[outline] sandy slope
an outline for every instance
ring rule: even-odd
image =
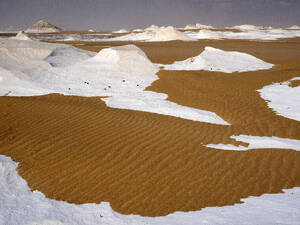
[[[296,87],[300,86],[300,80],[293,80],[292,82],[291,80],[290,87]]]
[[[179,104],[215,112],[227,121],[231,123],[231,127],[196,122],[155,114],[107,108],[98,98],[71,97],[56,95],[36,97],[0,97],[0,106],[0,153],[10,156],[16,161],[20,162],[19,172],[28,182],[31,188],[40,190],[49,197],[79,203],[109,201],[114,209],[122,213],[132,213],[151,216],[163,215],[176,211],[200,210],[202,207],[238,203],[240,198],[274,192],[300,185],[300,152],[285,150],[253,150],[245,152],[234,152],[209,149],[202,145],[214,143],[237,144],[229,136],[243,134],[261,136],[276,136],[285,138],[300,139],[300,123],[277,115],[269,108],[256,90],[274,82],[282,82],[300,75],[300,38],[282,41],[271,42],[225,41],[205,41],[188,43],[180,42],[158,43],[138,43],[152,61],[158,63],[170,63],[197,55],[208,45],[225,50],[240,51],[248,53],[263,60],[276,64],[271,70],[254,72],[228,74],[202,71],[162,71],[158,74],[160,79],[147,89],[169,94],[169,99]],[[120,43],[89,43],[80,47],[98,52],[104,46],[118,45]]]

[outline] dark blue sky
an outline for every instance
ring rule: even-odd
[[[296,24],[300,26],[300,0],[0,0],[0,29],[4,29],[10,26],[21,28],[26,28],[42,18],[55,25],[68,29],[73,29],[78,30],[92,28],[98,30],[104,30],[124,28],[143,28],[152,24],[163,25],[183,26],[192,23],[200,23],[220,27],[243,24],[266,25],[277,27],[284,27]]]

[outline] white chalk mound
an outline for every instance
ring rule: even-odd
[[[145,31],[142,29],[137,28],[137,29],[132,30],[133,32],[137,32],[138,33]]]
[[[273,64],[267,63],[251,55],[244,53],[229,51],[225,51],[218,49],[210,47],[206,47],[204,51],[200,55],[187,59],[183,61],[177,61],[172,64],[163,66],[165,70],[197,70],[218,71],[227,73],[238,72],[242,72],[259,70],[268,69],[272,68]]]
[[[183,33],[177,30],[173,27],[171,26],[167,26],[169,27],[161,27],[158,29],[156,31],[153,38],[152,37],[151,41],[165,41],[178,40],[186,41],[190,41],[194,40],[190,37],[189,37]]]
[[[198,32],[185,31],[187,32],[184,33],[194,39],[237,39],[258,40],[275,40],[283,38],[289,38],[300,37],[300,31],[298,30],[276,29],[262,29],[254,28],[252,29],[247,29],[249,30],[244,29],[239,32],[225,31],[215,31],[203,29]]]
[[[119,30],[111,32],[114,33],[120,33],[120,34],[124,33],[128,33],[131,32],[125,29],[121,29]]]
[[[210,29],[215,28],[213,26],[201,24],[200,23],[196,23],[196,27],[199,29]]]
[[[157,71],[156,67],[151,63],[142,51],[133,45],[113,48],[103,50],[96,54],[91,52],[85,51],[66,45],[51,44],[34,41],[29,42],[14,40],[5,40],[1,43],[0,54],[0,67],[13,74],[13,76],[5,76],[0,74],[1,79],[0,86],[0,91],[10,91],[10,95],[19,96],[41,95],[51,93],[58,93],[74,95],[93,96],[108,96],[114,93],[127,92],[132,89],[134,91],[143,87],[147,86],[157,78],[155,74]],[[126,85],[121,84],[123,79],[127,81]],[[108,90],[107,86],[116,86]],[[141,87],[135,86],[137,82]],[[85,82],[89,83],[88,86]]]
[[[159,29],[159,26],[155,25],[152,25],[150,26],[146,28],[145,27],[145,31],[155,31]]]
[[[14,38],[14,39],[23,40],[31,40],[31,38],[23,31],[19,31],[15,37]]]
[[[187,30],[193,30],[198,28],[196,26],[192,24],[189,24],[185,26],[184,29]]]
[[[196,33],[194,32],[185,32],[187,35],[193,38],[198,39],[220,39],[225,38],[225,34],[223,32],[219,32],[208,30],[203,29]],[[228,34],[228,33],[229,32],[225,33]]]
[[[300,28],[300,26],[294,25],[293,26],[286,28],[288,29],[295,30],[299,30]]]
[[[300,86],[294,87],[289,86],[290,82],[291,81],[286,81],[288,82],[277,83],[266,86],[259,90],[257,91],[259,92],[261,97],[267,101],[268,107],[273,109],[277,115],[283,116],[284,117],[295,120],[300,121]],[[291,80],[300,80],[300,77],[296,77]]]
[[[110,39],[107,39],[107,41],[136,41],[157,42],[170,41],[177,40],[188,41],[192,41],[197,40],[191,37],[190,37],[184,33],[177,30],[175,28],[171,26],[165,27],[158,27],[153,25],[152,27],[146,28],[144,32],[138,33],[133,33],[119,37],[114,38]]]
[[[189,30],[202,29],[213,29],[213,27],[208,25],[205,25],[198,23],[194,25],[193,24],[189,24],[184,27],[185,30]]]
[[[40,20],[32,26],[27,29],[26,32],[29,33],[53,33],[62,31],[62,29],[51,24],[43,20]]]
[[[246,30],[244,31],[251,30],[256,30],[265,29],[263,28],[265,27],[252,25],[246,24],[242,25],[239,25],[231,27],[229,28],[233,29]]]
[[[158,69],[147,57],[142,50],[133,45],[129,45],[103,49],[97,54],[75,48],[71,46],[45,43],[34,41],[22,41],[11,39],[3,39],[0,44],[0,95],[19,96],[25,96],[40,95],[54,93],[59,93],[67,95],[90,96],[109,96],[103,99],[109,107],[142,111],[178,117],[186,119],[223,125],[231,125],[225,121],[214,113],[189,107],[182,106],[166,100],[168,96],[166,94],[153,92],[144,90],[159,77],[156,76]]]
[[[176,212],[166,216],[156,217],[144,217],[136,215],[123,215],[116,212],[111,208],[109,203],[105,202],[98,204],[71,204],[66,202],[53,200],[45,197],[44,194],[38,191],[31,191],[26,182],[17,172],[17,168],[18,164],[6,156],[0,155],[0,202],[0,225],[22,225],[20,224],[36,225],[100,225],[104,224],[109,225],[146,225],[190,225],[201,224],[228,225],[237,224],[242,225],[295,224],[300,220],[300,188],[289,189],[280,194],[267,194],[257,197],[250,197],[242,200],[243,204],[236,204],[232,206],[214,207],[208,207],[199,211],[189,212]]]
[[[207,147],[217,149],[227,150],[240,151],[245,151],[253,149],[288,149],[293,150],[300,151],[300,140],[290,139],[287,138],[271,137],[251,136],[245,135],[241,135],[237,136],[231,136],[231,138],[237,140],[235,141],[240,141],[249,144],[247,147],[241,145],[237,146],[229,144],[209,144],[205,146]]]

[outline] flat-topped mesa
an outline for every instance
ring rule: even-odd
[[[32,26],[28,28],[25,32],[30,33],[53,33],[62,31],[64,29],[62,29],[51,24],[43,20],[40,20]]]

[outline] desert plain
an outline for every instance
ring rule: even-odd
[[[183,106],[215,113],[229,124],[216,124],[137,110],[109,107],[104,100],[109,96],[77,96],[73,94],[52,93],[27,96],[12,96],[10,91],[0,97],[0,155],[5,155],[18,163],[17,172],[28,184],[31,191],[37,190],[43,193],[47,198],[77,204],[109,202],[114,211],[121,214],[135,214],[148,217],[164,216],[180,211],[184,212],[199,211],[208,207],[220,207],[243,203],[241,199],[268,194],[283,193],[283,189],[300,188],[300,121],[282,115],[268,105],[269,101],[261,97],[260,90],[269,85],[282,84],[292,89],[300,87],[299,79],[291,80],[300,75],[300,37],[271,40],[212,39],[204,39],[189,41],[178,40],[162,41],[108,41],[55,40],[47,34],[37,34],[46,37],[39,41],[43,43],[63,44],[87,51],[97,53],[104,49],[127,45],[134,45],[144,52],[147,58],[158,68],[157,79],[144,89],[147,91],[167,94],[167,101]],[[222,71],[196,70],[168,70],[162,66],[200,55],[208,46],[228,52],[242,52],[274,65],[269,69],[226,73]],[[255,137],[272,137],[295,140],[295,148],[269,146],[267,140],[264,147],[249,148],[251,144],[233,137],[240,135]],[[79,35],[89,32],[60,31],[54,35]],[[120,38],[128,34],[116,34],[110,33],[111,37]],[[238,151],[224,148],[224,145],[238,147]],[[300,96],[293,96],[296,101],[300,101]],[[236,34],[240,31],[226,30]],[[221,28],[214,32],[225,32]],[[221,145],[220,149],[213,147]]]

